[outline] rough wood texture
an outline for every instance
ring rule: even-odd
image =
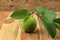
[[[23,0],[0,0],[0,11],[10,11],[23,8],[33,10],[37,7],[41,5],[45,5],[46,6],[50,9],[56,10],[60,10],[60,0],[27,0],[29,1]]]
[[[7,19],[11,19],[12,20],[10,17],[10,16],[12,12],[5,12],[5,11],[0,12],[0,15],[4,17],[0,18],[1,20],[0,22],[2,25],[0,26],[1,28],[0,28],[0,40],[60,40],[60,31],[59,30],[57,30],[57,34],[55,39],[53,39],[49,36],[49,34],[47,33],[46,29],[43,26],[41,23],[39,23],[39,20],[36,22],[39,23],[37,26],[37,28],[34,33],[31,34],[26,33],[24,31],[22,31],[22,29],[21,29],[21,24],[20,24],[21,23],[21,20],[13,20],[13,21],[11,21]],[[60,17],[59,13],[60,14],[60,12],[57,12],[58,17]],[[33,16],[36,18],[36,21],[38,19],[36,15]],[[7,20],[6,22],[3,21]],[[10,21],[10,22],[9,21]],[[6,23],[7,22],[7,23]],[[9,23],[8,22],[9,22]],[[42,27],[41,27],[42,26]]]

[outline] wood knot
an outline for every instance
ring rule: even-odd
[[[14,0],[10,0],[12,1]]]
[[[12,23],[14,20],[12,19],[7,19],[3,21],[3,23],[8,24]]]

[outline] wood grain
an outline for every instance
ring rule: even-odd
[[[14,11],[15,10],[23,8],[21,9],[27,9],[32,10],[36,9],[36,7],[43,5],[44,5],[48,8],[54,10],[60,11],[60,0],[27,0],[29,1],[23,0],[12,0],[14,1],[10,0],[0,0],[0,11],[12,11],[13,10]]]

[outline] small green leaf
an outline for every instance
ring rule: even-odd
[[[48,18],[50,20],[54,20],[55,19],[57,15],[56,15],[55,11],[51,10],[49,11],[47,11],[44,15],[44,17]]]
[[[55,22],[60,24],[60,18],[57,18],[53,20]]]
[[[60,24],[58,23],[56,23],[56,28],[60,30]]]
[[[56,34],[56,26],[54,22],[44,17],[43,17],[40,19],[42,23],[45,27],[52,38],[54,38]]]
[[[56,26],[56,29],[57,27],[60,31],[60,18],[57,18],[53,20],[55,22]]]
[[[36,12],[43,14],[47,11],[48,11],[48,8],[44,6],[39,6],[41,7],[36,8]]]
[[[27,17],[31,14],[30,13],[28,10],[22,9],[20,10],[16,10],[11,16],[12,18],[17,19],[22,19]]]

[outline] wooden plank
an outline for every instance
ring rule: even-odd
[[[4,22],[0,31],[0,40],[16,40],[17,32],[18,32],[18,28],[19,28],[20,20],[14,20],[12,23],[7,23],[5,24]],[[10,18],[10,13],[9,16],[6,19],[12,19]],[[10,12],[11,13],[11,12]],[[9,20],[8,20],[9,21]],[[7,21],[6,22],[7,22]]]
[[[6,17],[7,17],[9,12],[1,11],[0,12],[0,30],[3,22],[3,19],[4,21]]]
[[[21,40],[21,28],[19,28],[18,31],[16,38],[16,40]]]
[[[31,34],[23,32],[21,34],[21,40],[40,40],[39,35],[40,34],[34,33]]]

